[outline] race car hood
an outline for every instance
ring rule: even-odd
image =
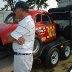
[[[0,36],[1,34],[1,33],[13,25],[9,24],[1,24],[0,27]]]
[[[11,32],[15,30],[18,24],[16,23],[8,23],[6,24],[7,23],[0,25],[0,37],[2,41],[2,42],[4,45],[7,41],[7,37]]]
[[[5,31],[11,28],[12,27],[16,26],[18,24],[10,24],[6,23],[8,24],[4,23],[6,24],[1,24],[0,27],[0,35]]]

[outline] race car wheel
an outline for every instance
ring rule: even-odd
[[[39,54],[39,52],[41,45],[40,41],[36,38],[35,39],[33,51],[34,58],[38,56]]]
[[[71,52],[71,48],[69,43],[65,43],[67,44],[64,44],[64,47],[61,51],[61,55],[62,59],[66,59],[70,56]]]
[[[5,23],[12,22],[15,20],[15,13],[10,13],[6,18],[4,21]]]
[[[46,58],[46,64],[50,67],[54,67],[56,64],[57,66],[57,64],[59,60],[59,52],[57,48],[53,48],[49,50],[46,50],[46,56],[45,54]]]

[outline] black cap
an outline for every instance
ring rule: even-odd
[[[22,1],[20,1],[16,3],[14,11],[15,10],[18,8],[22,8],[24,10],[28,10],[29,8],[29,7],[26,2]]]

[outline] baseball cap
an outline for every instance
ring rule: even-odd
[[[14,10],[16,10],[18,8],[22,8],[24,10],[28,10],[29,8],[29,7],[26,2],[22,1],[20,1],[16,3]]]

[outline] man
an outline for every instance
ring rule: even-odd
[[[28,15],[28,10],[29,8],[27,4],[23,1],[18,1],[20,2],[17,2],[15,6],[15,10],[16,18],[18,18],[20,21],[17,28],[11,33],[11,35],[14,40],[13,44],[14,56],[14,72],[30,72],[32,67],[33,59],[33,54],[32,54],[34,42],[35,32],[35,25],[33,20],[29,14]]]

